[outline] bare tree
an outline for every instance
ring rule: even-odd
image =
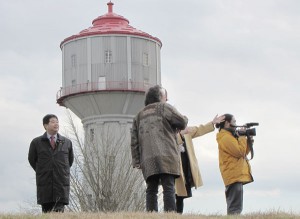
[[[92,133],[84,133],[84,141],[70,113],[68,113],[68,121],[69,125],[66,130],[67,136],[73,141],[75,158],[71,174],[71,186],[70,203],[69,207],[71,211],[85,211],[96,212],[101,211],[105,212],[126,211],[143,211],[145,208],[145,183],[141,171],[132,168],[131,162],[130,141],[130,133],[128,127],[117,122],[108,124],[97,129]]]

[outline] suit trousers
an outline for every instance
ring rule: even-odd
[[[225,192],[227,205],[227,214],[230,215],[235,214],[239,214],[242,212],[243,208],[243,185],[241,182],[237,182],[226,186]]]
[[[159,182],[161,182],[161,184],[163,188],[163,194],[164,210],[165,212],[176,211],[175,198],[175,176],[170,174],[159,174],[151,176],[146,180],[147,185],[146,194],[146,210],[151,212],[152,211],[158,211],[158,203],[157,198]]]

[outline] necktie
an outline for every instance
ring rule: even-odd
[[[50,139],[50,143],[53,149],[55,149],[55,136],[51,136]]]

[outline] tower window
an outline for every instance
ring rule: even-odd
[[[143,53],[143,65],[145,66],[149,66],[149,57],[148,53]]]
[[[94,128],[91,128],[90,131],[90,142],[94,142],[95,134],[95,132]]]
[[[104,77],[99,77],[98,80],[98,89],[101,90],[105,90],[106,88],[106,78]]]
[[[71,66],[72,68],[76,68],[77,62],[76,56],[74,53],[71,57]]]
[[[76,85],[76,80],[74,78],[72,81],[72,87],[75,87]]]
[[[106,50],[105,53],[105,63],[112,63],[112,51],[110,50]]]

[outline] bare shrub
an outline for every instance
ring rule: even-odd
[[[94,133],[85,133],[83,138],[77,127],[71,114],[68,112],[68,125],[66,131],[66,136],[72,140],[74,149],[75,158],[74,163],[71,169],[71,188],[69,210],[77,212],[83,211],[86,212],[108,212],[131,211],[143,211],[145,208],[145,184],[140,170],[133,169],[131,163],[130,140],[130,133],[128,127],[117,122],[113,123],[109,123],[104,126],[95,127]]]

